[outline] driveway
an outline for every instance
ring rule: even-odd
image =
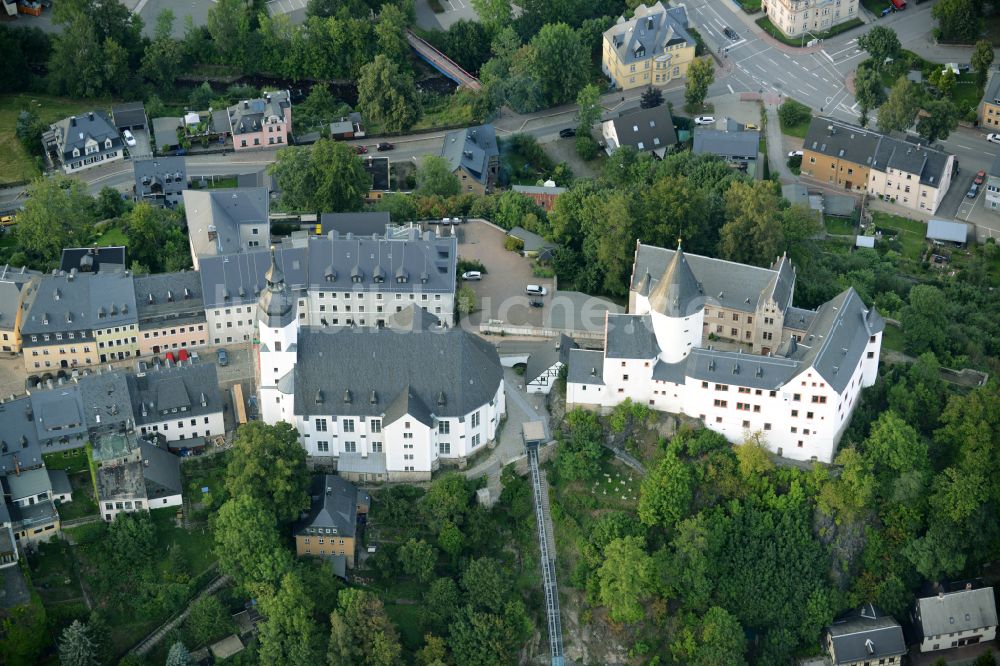
[[[14,356],[5,352],[0,358],[0,397],[6,398],[13,394],[18,395],[23,395],[26,393],[25,384],[27,376],[24,367],[24,358],[20,355]]]
[[[129,156],[133,159],[141,159],[153,156],[150,147],[150,138],[148,129],[141,130],[130,130],[136,142],[136,146],[128,148]]]
[[[472,221],[458,228],[459,238],[458,253],[460,258],[482,262],[486,270],[481,281],[465,283],[476,292],[479,310],[462,320],[462,325],[477,328],[479,324],[490,319],[499,319],[513,325],[541,326],[543,322],[543,311],[551,301],[553,289],[552,279],[534,277],[532,273],[532,261],[503,248],[505,232],[491,224],[481,221]],[[542,308],[529,307],[525,289],[526,284],[539,284],[545,286],[549,293],[543,297],[532,297],[546,305]]]

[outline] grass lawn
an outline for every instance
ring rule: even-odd
[[[237,188],[238,180],[235,176],[229,178],[221,178],[207,179],[205,182],[205,189]],[[200,179],[196,182],[201,183]]]
[[[15,133],[17,116],[21,110],[33,110],[44,123],[51,123],[68,116],[95,109],[106,110],[110,105],[110,101],[92,101],[62,98],[39,94],[21,93],[23,94],[0,95],[0,154],[5,156],[0,162],[0,183],[29,180],[40,175],[33,156],[28,153],[17,139]]]
[[[89,468],[86,448],[78,448],[70,450],[42,455],[46,468],[53,469],[63,470],[70,474],[87,471],[89,473]]]
[[[855,235],[857,232],[854,222],[850,218],[846,218],[833,216],[824,216],[824,222],[827,233],[835,235]]]
[[[224,497],[224,482],[225,472],[229,457],[228,452],[207,457],[198,458],[184,462],[181,467],[184,492],[188,500],[194,503],[201,502],[204,498],[203,488],[207,487],[214,505],[219,505]]]
[[[804,139],[808,131],[812,118],[810,108],[810,115],[802,122],[792,125],[783,121],[779,112],[779,121],[782,133],[788,136]],[[793,99],[788,99],[785,104],[793,103],[798,105],[805,106]]]
[[[902,330],[898,327],[886,324],[883,334],[882,345],[887,349],[901,352],[903,349],[903,337]]]
[[[925,236],[926,232],[926,225],[921,221],[911,219],[896,215],[874,211],[872,217],[874,225],[883,232],[883,235],[891,234],[898,235],[898,239],[902,247],[902,253],[906,258],[916,261],[920,260],[926,246]]]
[[[786,35],[772,23],[768,17],[764,16],[756,20],[757,25],[770,35],[784,44],[796,47],[803,47],[806,43],[812,39],[825,39],[862,25],[865,24],[860,19],[856,18],[837,25],[825,32],[809,33],[803,36],[791,37]]]
[[[761,0],[736,0],[736,1],[746,13],[755,13],[761,10]]]
[[[966,113],[968,109],[977,107],[981,99],[980,91],[976,82],[976,73],[968,72],[960,75],[952,92],[951,99],[962,114]]]
[[[64,521],[97,514],[98,508],[94,495],[94,487],[89,470],[84,472],[77,472],[69,475],[73,493],[73,498],[71,502],[61,504],[58,508],[60,519]]]
[[[861,0],[862,5],[877,16],[880,16],[882,10],[889,6],[889,0]]]
[[[127,245],[127,239],[123,231],[117,227],[109,227],[95,242],[101,246],[118,246]]]
[[[217,560],[212,552],[213,538],[207,527],[186,530],[175,525],[176,510],[172,507],[152,511],[151,515],[157,534],[157,543],[164,554],[174,548],[179,549],[192,577],[198,576],[206,571]],[[170,565],[167,557],[163,557],[158,563],[159,573],[168,574]]]

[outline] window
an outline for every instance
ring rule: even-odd
[[[723,400],[715,399],[714,402],[714,406],[717,407],[726,408],[727,406],[727,401]]]
[[[793,417],[797,417],[799,414],[798,410],[792,410],[791,412],[791,416]]]
[[[351,453],[356,453],[356,442],[352,441],[345,441],[344,444],[344,452]]]
[[[317,432],[326,432],[328,428],[327,425],[327,420],[324,418],[315,418],[315,428]]]
[[[718,391],[728,391],[728,385],[722,384],[715,384],[715,390]]]
[[[471,427],[474,428],[478,427],[480,424],[480,414],[478,410],[473,413],[471,420]]]
[[[439,454],[446,455],[450,455],[451,451],[451,446],[449,442],[443,442],[438,445],[439,450]]]
[[[801,394],[797,393],[793,394],[793,401],[797,401],[795,402],[801,401]]]
[[[370,428],[373,433],[381,433],[381,419],[370,419]]]
[[[471,446],[474,448],[480,445],[480,436],[481,435],[477,434],[472,437],[471,443],[472,441]]]
[[[317,441],[317,450],[320,452],[329,452],[329,441]]]
[[[808,411],[806,417],[807,419],[811,419],[814,418],[814,413],[810,411]]]
[[[343,432],[348,433],[354,433],[355,429],[354,419],[343,419]]]
[[[446,421],[439,421],[438,426],[438,433],[441,434],[446,435],[450,434],[450,422]]]

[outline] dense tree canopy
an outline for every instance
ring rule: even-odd
[[[227,470],[226,485],[228,493],[234,497],[247,496],[259,499],[281,521],[291,521],[297,519],[302,511],[309,507],[308,487],[309,477],[306,467],[306,453],[299,443],[295,429],[283,421],[272,426],[259,421],[252,421],[239,428],[233,442],[233,453]]]

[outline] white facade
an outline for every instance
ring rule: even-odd
[[[208,329],[208,338],[211,345],[222,345],[247,342],[251,340],[256,332],[255,314],[256,310],[256,303],[206,309],[206,318]]]
[[[923,183],[919,174],[910,173],[902,170],[890,168],[882,171],[873,167],[869,173],[868,191],[874,195],[881,195],[898,205],[915,210],[935,212],[950,187],[954,162],[954,155],[948,155],[940,182],[936,184]]]
[[[138,496],[130,498],[117,498],[113,500],[101,500],[100,505],[100,512],[105,522],[112,522],[119,513],[132,513],[162,508],[176,507],[182,505],[182,494],[179,494],[148,500],[143,496]]]
[[[763,9],[773,24],[785,34],[792,37],[808,32],[825,32],[838,24],[857,17],[859,0],[763,0]]]
[[[388,317],[413,303],[444,321],[449,321],[454,308],[454,293],[423,293],[413,290],[412,285],[405,291],[375,291],[363,290],[341,291],[311,290],[298,296],[298,320],[305,326],[342,326],[346,325],[367,326],[384,325]]]
[[[182,411],[160,421],[149,422],[139,428],[140,434],[157,433],[163,434],[168,442],[181,441],[201,437],[208,438],[225,434],[225,430],[223,412],[219,411],[207,415],[187,416]]]
[[[87,152],[81,155],[78,151],[74,153],[71,160],[62,164],[62,170],[66,175],[74,174],[98,165],[123,159],[123,155],[122,151],[117,149],[111,150],[101,153],[95,142],[92,147],[88,141]],[[106,142],[108,148],[111,148],[111,142]]]

